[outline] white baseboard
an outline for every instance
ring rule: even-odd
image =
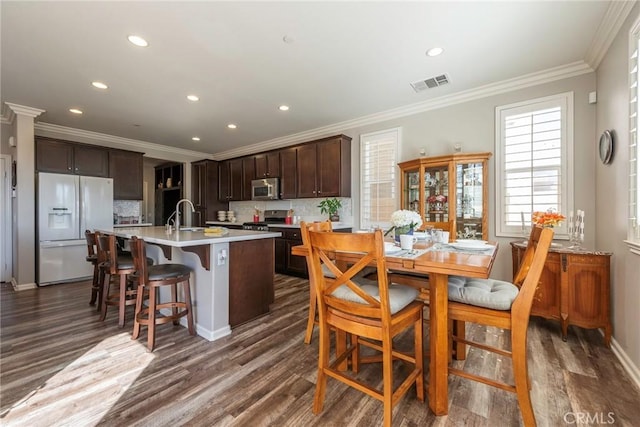
[[[14,291],[20,291],[37,288],[37,287],[36,283],[34,283],[18,284],[15,278],[13,276],[11,280],[11,281]]]
[[[626,372],[628,373],[638,389],[640,389],[640,370],[628,356],[616,340],[612,336],[611,342],[611,346],[612,350],[616,356],[623,366]]]

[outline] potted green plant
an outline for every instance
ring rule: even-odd
[[[330,220],[336,222],[341,220],[338,214],[338,209],[342,207],[341,201],[336,198],[328,198],[321,201],[318,206],[323,214],[328,214]]]

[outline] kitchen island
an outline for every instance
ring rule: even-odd
[[[129,239],[134,236],[144,239],[147,244],[147,256],[152,258],[156,264],[177,263],[187,265],[193,269],[191,283],[196,333],[211,342],[231,333],[231,327],[245,322],[268,312],[269,306],[274,300],[273,282],[274,278],[274,238],[280,237],[281,233],[244,230],[226,230],[224,235],[206,235],[203,228],[189,228],[190,231],[166,232],[165,227],[125,227],[103,232],[114,234],[118,237]]]

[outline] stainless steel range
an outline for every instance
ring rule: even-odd
[[[268,224],[264,222],[246,222],[242,224],[242,228],[245,230],[264,231],[268,231]]]
[[[264,231],[269,231],[269,225],[276,226],[279,224],[285,224],[288,211],[286,210],[268,210],[264,212],[264,222],[247,222],[243,223],[243,229],[247,230]]]

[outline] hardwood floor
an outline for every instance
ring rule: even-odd
[[[156,351],[146,353],[144,332],[138,342],[130,339],[132,311],[128,312],[126,328],[118,329],[116,311],[110,311],[105,322],[100,322],[98,313],[89,305],[90,283],[63,284],[15,293],[8,284],[2,284],[1,296],[0,424],[8,426],[96,425],[115,426],[366,426],[381,425],[382,403],[329,378],[323,414],[312,414],[317,358],[317,330],[310,345],[303,344],[308,300],[308,281],[278,274],[276,280],[276,299],[270,314],[234,329],[231,336],[212,342],[188,335],[186,329],[169,324],[158,327]],[[612,352],[604,346],[600,332],[571,327],[568,342],[561,341],[558,323],[533,318],[529,335],[529,350],[533,405],[539,426],[582,425],[591,424],[636,425],[640,419],[640,392],[631,382]],[[450,411],[447,417],[434,417],[426,404],[416,401],[414,389],[399,403],[394,413],[394,426],[516,426],[522,423],[514,394],[451,376],[449,381]],[[510,380],[510,360],[471,349],[464,364],[475,372]],[[508,335],[492,328],[472,327],[467,332],[475,338],[496,344],[508,339]],[[374,383],[382,383],[379,365],[366,365],[360,375]],[[577,416],[590,423],[576,423]],[[409,345],[412,331],[404,337]]]

